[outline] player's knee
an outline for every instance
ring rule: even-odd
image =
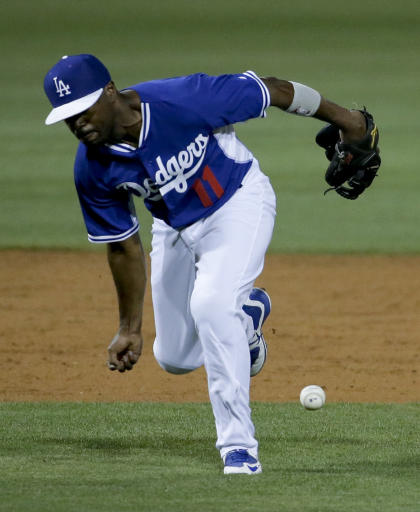
[[[154,356],[157,362],[162,369],[171,374],[180,375],[188,373],[192,371],[197,368],[188,368],[180,364],[172,362],[170,363],[165,361],[164,357],[162,357],[160,352],[158,348],[156,340],[153,346],[153,350]]]
[[[161,368],[167,372],[173,374],[180,375],[188,373],[194,370],[194,367],[193,369],[185,368],[180,367],[171,365],[163,361],[156,358],[156,360]]]

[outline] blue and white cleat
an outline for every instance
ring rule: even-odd
[[[260,463],[257,459],[250,455],[246,449],[237,449],[229,452],[225,455],[224,460],[224,474],[257,474],[262,472],[262,467]]]
[[[269,315],[271,311],[271,301],[269,296],[265,290],[261,288],[253,288],[248,299],[243,307],[244,312],[252,318],[254,329],[254,334],[252,338],[249,342],[249,346],[251,359],[250,375],[252,377],[258,374],[262,369],[265,363],[267,356],[267,346],[262,331],[262,326]]]

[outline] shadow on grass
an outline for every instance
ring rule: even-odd
[[[161,436],[135,436],[128,438],[120,439],[113,437],[98,437],[84,438],[62,437],[47,437],[36,441],[32,441],[31,450],[32,455],[49,453],[53,454],[68,453],[69,451],[86,455],[91,454],[106,456],[135,456],[146,452],[151,456],[170,456],[191,457],[199,461],[207,460],[218,456],[214,446],[215,440],[204,437],[196,437],[192,439],[165,434]],[[28,448],[23,446],[15,446],[1,451],[9,455],[28,454]]]
[[[331,446],[338,446],[342,445],[353,446],[366,446],[366,439],[361,438],[359,439],[354,438],[330,437],[327,438],[314,435],[312,436],[300,436],[302,437],[295,436],[291,437],[287,437],[287,444],[294,444],[298,445],[304,443],[310,443],[325,444]],[[274,437],[271,442],[275,441]]]
[[[309,475],[313,474],[328,475],[332,476],[337,475],[352,474],[367,477],[377,476],[378,477],[396,477],[407,478],[408,475],[416,479],[420,461],[418,456],[398,458],[400,457],[391,458],[387,461],[381,460],[366,460],[361,456],[359,460],[349,463],[343,463],[331,457],[328,465],[323,465],[319,467],[315,467],[313,461],[304,466],[293,467],[289,464],[269,469],[292,475]]]

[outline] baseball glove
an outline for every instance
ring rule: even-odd
[[[376,176],[381,163],[378,146],[379,134],[378,130],[371,114],[364,109],[359,111],[365,116],[367,130],[366,134],[361,140],[351,143],[345,143],[341,141],[339,129],[336,125],[328,125],[319,131],[316,137],[317,144],[325,149],[326,158],[331,162],[326,171],[325,180],[331,186],[324,193],[334,190],[344,198],[353,200],[358,198],[365,189],[370,186]]]

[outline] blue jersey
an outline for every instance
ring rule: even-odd
[[[153,216],[161,219],[174,228],[181,228],[209,215],[220,207],[235,193],[252,163],[253,155],[236,137],[232,124],[253,118],[265,116],[265,110],[270,104],[269,92],[264,84],[252,71],[241,74],[211,76],[200,74],[141,83],[128,88],[137,92],[141,101],[142,124],[138,149],[126,144],[105,145],[98,147],[89,147],[80,142],[75,163],[75,182],[90,242],[110,242],[125,240],[138,230],[138,223],[132,201],[132,194],[142,197]]]

